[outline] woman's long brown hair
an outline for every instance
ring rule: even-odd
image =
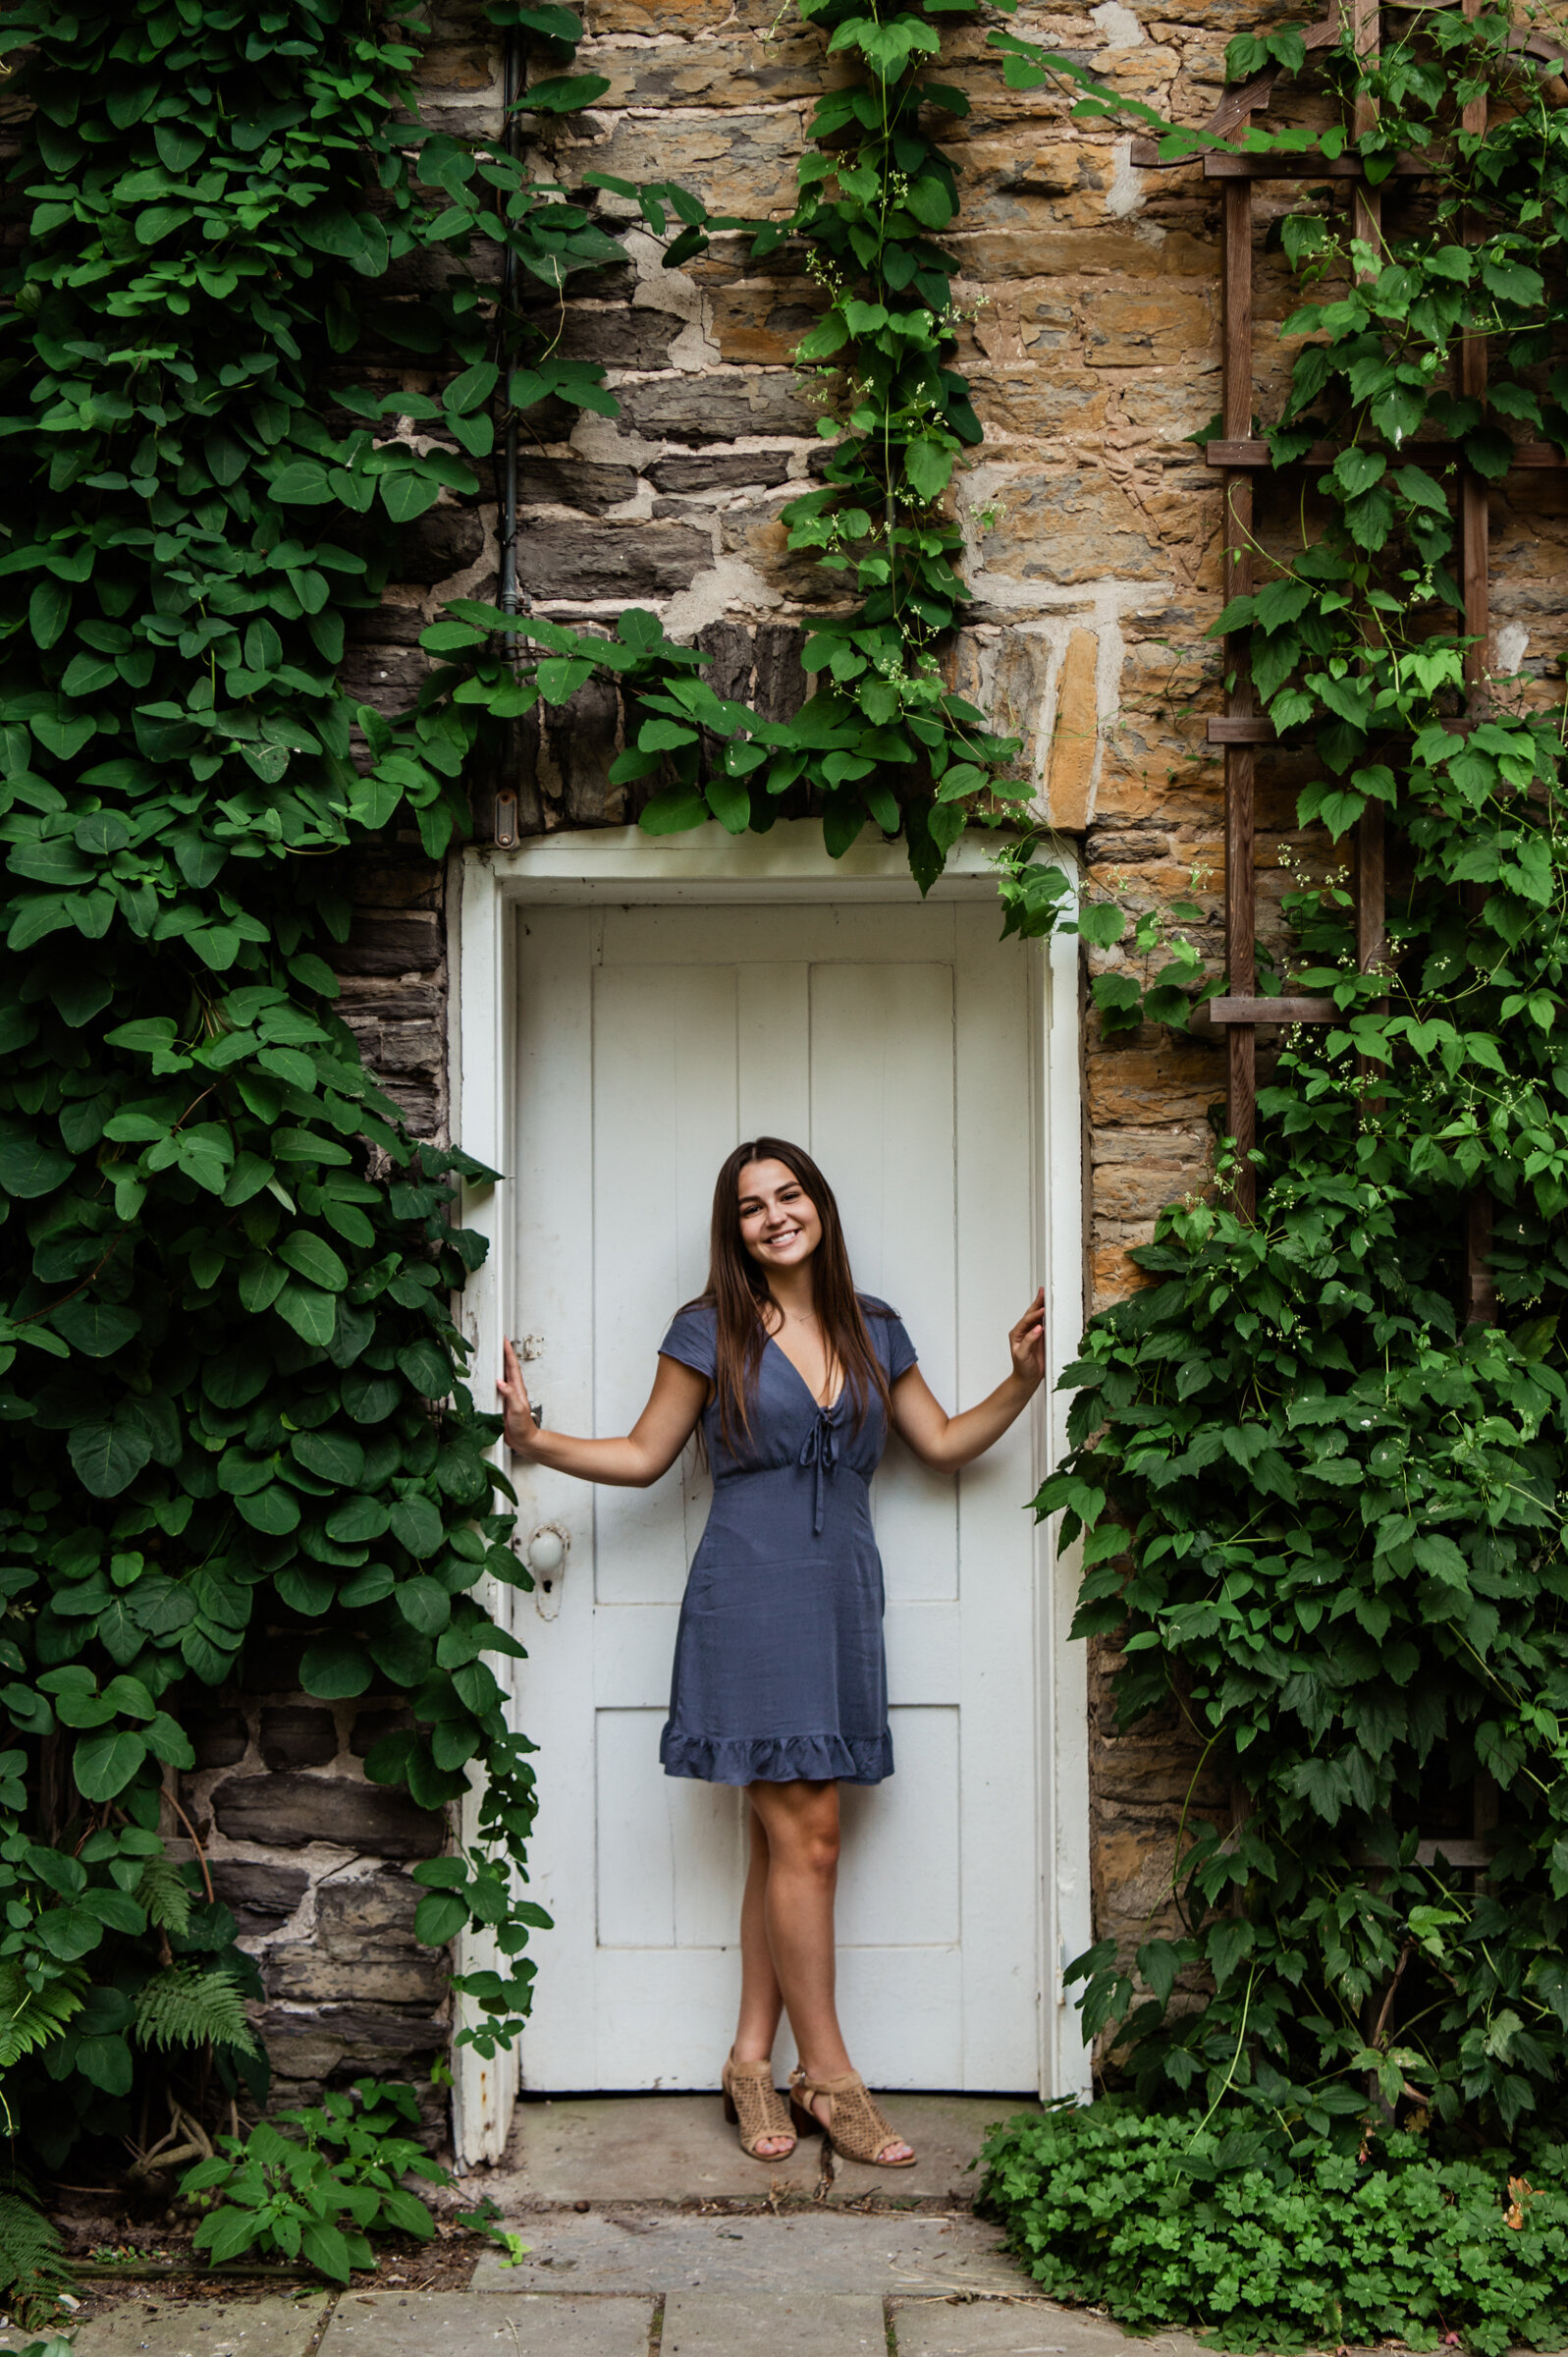
[[[832,1368],[838,1368],[853,1404],[857,1429],[874,1396],[890,1414],[889,1384],[868,1333],[863,1309],[855,1290],[836,1198],[823,1173],[807,1153],[787,1141],[763,1135],[739,1145],[724,1163],[716,1182],[712,1214],[709,1281],[699,1302],[715,1307],[717,1327],[716,1391],[724,1445],[733,1453],[736,1437],[749,1438],[749,1410],[768,1335],[766,1312],[773,1302],[765,1271],[744,1248],[739,1218],[739,1176],[748,1164],[774,1160],[789,1170],[811,1201],[821,1223],[822,1237],[813,1257],[813,1299]]]

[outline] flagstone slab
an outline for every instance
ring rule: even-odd
[[[740,2151],[733,2127],[726,2124],[719,2095],[663,2095],[524,2100],[517,2106],[504,2172],[511,2190],[528,2202],[746,2200],[817,2194],[823,2175],[824,2143],[817,2137],[804,2138],[785,2162],[758,2164]],[[882,2099],[895,2130],[918,2151],[915,2166],[893,2170],[834,2160],[831,2201],[837,2205],[874,2195],[880,2202],[949,2197],[972,2201],[979,2175],[969,2168],[992,2125],[1040,2106],[1030,2096],[896,2094]],[[496,2195],[506,2207],[507,2193],[498,2183]]]
[[[518,2286],[606,2293],[685,2289],[783,2292],[797,2288],[829,2293],[928,2291],[934,2293],[1029,2292],[1031,2279],[1000,2247],[999,2231],[966,2213],[841,2214],[820,2207],[774,2216],[735,2212],[717,2216],[617,2205],[582,2216],[556,2210],[507,2216],[527,2251],[514,2267],[495,2248],[481,2254],[472,2281],[473,2294],[505,2293]]]
[[[883,2301],[873,2296],[802,2291],[771,2294],[682,2291],[670,2294],[665,2309],[660,2357],[886,2357],[887,2342]]]
[[[1182,2332],[1133,2337],[1104,2314],[1066,2309],[1043,2299],[1019,2302],[997,2300],[957,2303],[940,2298],[895,2299],[891,2309],[897,2357],[1204,2357],[1205,2344]]]
[[[320,2357],[647,2357],[654,2304],[650,2297],[581,2297],[514,2288],[512,2295],[478,2299],[470,2293],[346,2293],[341,2297],[321,2342]]]
[[[312,2292],[296,2298],[272,2292],[245,2298],[178,2300],[156,2294],[133,2294],[75,2328],[74,2357],[304,2357],[330,2304],[331,2294]],[[0,2351],[18,2351],[43,2335],[11,2329],[0,2334]]]

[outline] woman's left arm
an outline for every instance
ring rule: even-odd
[[[934,1397],[917,1366],[911,1366],[891,1388],[893,1426],[917,1458],[939,1470],[955,1471],[979,1457],[1011,1426],[1041,1384],[1044,1374],[1044,1293],[1042,1288],[1007,1336],[1013,1370],[993,1393],[971,1409],[948,1416]]]

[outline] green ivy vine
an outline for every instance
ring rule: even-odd
[[[258,12],[211,0],[123,0],[76,15],[30,0],[0,34],[29,114],[15,181],[31,207],[25,246],[0,282],[0,428],[10,459],[0,502],[0,830],[7,879],[0,973],[0,1151],[5,1277],[4,1702],[13,1744],[0,1758],[0,2063],[7,2109],[52,2166],[80,2136],[125,2133],[134,2084],[153,2073],[178,2118],[185,2057],[260,2096],[267,2072],[239,2007],[260,1985],[197,1864],[174,1868],[166,1847],[191,1695],[243,1677],[250,1643],[288,1639],[305,1691],[327,1699],[398,1689],[408,1723],[370,1751],[365,1772],[437,1812],[483,1775],[475,1841],[416,1866],[421,1940],[491,1930],[501,1966],[458,1979],[481,2053],[511,2043],[529,2002],[528,1935],[547,1920],[518,1891],[535,1800],[527,1740],[508,1731],[489,1656],[521,1651],[475,1592],[486,1577],[527,1585],[449,1304],[482,1247],[453,1223],[453,1181],[491,1174],[408,1138],[335,1010],[331,955],[351,921],[343,853],[407,817],[434,857],[466,826],[465,769],[540,699],[564,704],[594,672],[617,680],[640,725],[616,776],[656,781],[644,824],[766,825],[786,786],[815,788],[836,851],[873,815],[930,883],[970,810],[1005,811],[1008,746],[942,684],[937,648],[963,596],[942,494],[976,426],[949,352],[951,262],[931,240],[955,204],[951,168],[918,131],[917,107],[962,101],[905,71],[938,43],[925,14],[829,21],[866,58],[868,83],[820,115],[819,138],[855,125],[859,159],[808,158],[797,215],[758,239],[805,238],[834,305],[808,360],[844,384],[824,488],[796,505],[793,532],[860,585],[859,618],[820,625],[807,660],[831,682],[781,731],[705,687],[700,657],[637,612],[604,634],[459,601],[423,637],[438,662],[406,718],[391,722],[342,689],[346,625],[375,608],[403,527],[444,498],[473,498],[508,421],[549,398],[613,415],[600,368],[562,358],[528,295],[622,258],[590,187],[574,196],[493,145],[431,132],[418,120],[418,24],[407,1],[283,0]],[[494,0],[492,22],[530,38],[536,66],[567,67],[581,25],[568,8]],[[676,266],[709,233],[695,200],[672,187],[637,193]],[[602,79],[545,70],[519,100],[538,119],[592,103]],[[513,257],[509,295],[482,279],[473,256],[499,244]],[[413,298],[389,274],[422,254],[437,291]],[[698,777],[698,729],[725,740],[721,773]],[[386,385],[413,367],[439,392]]]
[[[1305,775],[1296,815],[1317,837],[1322,881],[1297,875],[1263,987],[1331,998],[1338,1020],[1287,1030],[1260,1094],[1256,1223],[1210,1199],[1170,1206],[1138,1261],[1146,1287],[1093,1323],[1068,1383],[1074,1454],[1036,1501],[1086,1543],[1078,1631],[1117,1643],[1120,1723],[1174,1705],[1202,1752],[1171,1886],[1180,1928],[1122,1954],[1107,1940],[1077,1961],[1087,2028],[1119,2049],[1151,2102],[1194,2102],[1290,2141],[1340,2138],[1352,2152],[1388,2123],[1493,2137],[1562,2104],[1568,2060],[1568,1370],[1560,1322],[1568,1293],[1568,891],[1562,711],[1525,683],[1493,682],[1487,715],[1459,727],[1466,642],[1455,553],[1460,469],[1500,482],[1518,425],[1568,455],[1568,376],[1557,357],[1568,305],[1568,124],[1501,11],[1433,10],[1400,21],[1376,56],[1329,55],[1332,86],[1379,105],[1359,151],[1384,204],[1378,244],[1356,247],[1326,189],[1283,226],[1283,249],[1306,298],[1279,330],[1298,343],[1280,414],[1266,427],[1276,468],[1295,468],[1282,500],[1261,487],[1257,590],[1217,618],[1212,634],[1248,631],[1259,696]],[[1373,803],[1388,824],[1388,946],[1376,971],[1360,973],[1339,844]],[[1187,1023],[1193,1004],[1221,985],[1192,958],[1146,993],[1125,965],[1108,1024]],[[1464,1324],[1467,1221],[1478,1186],[1493,1202],[1497,1326]],[[1485,401],[1461,393],[1455,361],[1465,336],[1488,337],[1493,370]],[[1108,906],[1094,917],[1102,944],[1151,948],[1160,922]],[[1465,1863],[1477,1783],[1496,1795],[1489,1863]],[[1429,160],[1425,191],[1402,195],[1390,170],[1401,149]],[[1466,132],[1460,109],[1479,92],[1495,101],[1487,131]]]
[[[450,1303],[483,1247],[452,1222],[454,1178],[490,1176],[461,1155],[411,1143],[336,1011],[331,954],[350,926],[343,850],[409,813],[433,855],[465,820],[461,766],[491,719],[433,701],[394,725],[341,688],[346,621],[376,604],[400,527],[447,492],[472,497],[508,401],[607,405],[598,370],[554,358],[516,301],[504,313],[469,258],[476,239],[510,247],[523,287],[621,257],[606,231],[509,158],[417,128],[415,28],[405,6],[137,0],[68,14],[36,0],[0,33],[29,114],[15,181],[32,207],[25,246],[1,281],[0,820],[6,874],[0,976],[0,1174],[4,1218],[3,1696],[13,1746],[0,1757],[0,2056],[7,2115],[53,2167],[79,2136],[129,2133],[133,2080],[161,2075],[173,2116],[190,2099],[186,2064],[260,2095],[266,2070],[238,2007],[261,1987],[209,1885],[168,1857],[165,1784],[193,1759],[182,1723],[194,1695],[243,1676],[252,1639],[292,1643],[305,1691],[327,1698],[396,1689],[407,1721],[369,1753],[365,1773],[436,1812],[485,1777],[473,1844],[419,1865],[418,1937],[439,1944],[474,1922],[494,1933],[500,1967],[459,1980],[481,2053],[511,2041],[528,2001],[528,1933],[548,1920],[516,1888],[535,1802],[527,1740],[508,1730],[489,1656],[522,1651],[474,1593],[485,1578],[527,1584],[509,1548],[506,1486],[485,1453],[499,1427],[474,1409]],[[444,367],[442,398],[356,386],[365,362]],[[537,112],[582,104],[604,85],[569,74],[536,81],[523,102]],[[435,295],[395,294],[387,273],[424,251],[446,257]],[[580,29],[568,9],[496,9],[559,46]]]

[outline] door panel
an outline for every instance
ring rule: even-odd
[[[970,1404],[1006,1372],[1005,1332],[1032,1290],[1031,1049],[1035,953],[997,942],[994,910],[954,904],[528,910],[521,919],[516,1317],[537,1354],[529,1374],[549,1421],[568,1430],[624,1431],[643,1403],[668,1317],[704,1284],[712,1179],[738,1137],[770,1130],[808,1145],[836,1186],[858,1283],[903,1315],[939,1398]],[[1038,2046],[1035,1570],[1028,1418],[957,1482],[926,1472],[894,1442],[872,1491],[889,1597],[887,1628],[896,1775],[881,1788],[843,1790],[840,1996],[850,2047],[873,2084],[1007,2089],[1036,2084]],[[522,2053],[523,2084],[539,2089],[712,2085],[731,2030],[746,1805],[737,1792],[663,1777],[657,1759],[679,1594],[706,1516],[708,1485],[693,1453],[650,1492],[592,1490],[538,1471],[526,1476],[521,1528],[558,1521],[572,1542],[551,1619],[519,1598],[519,1723],[540,1746],[541,1813],[533,1844],[535,1891],[559,1925],[537,1942],[538,1997]]]

